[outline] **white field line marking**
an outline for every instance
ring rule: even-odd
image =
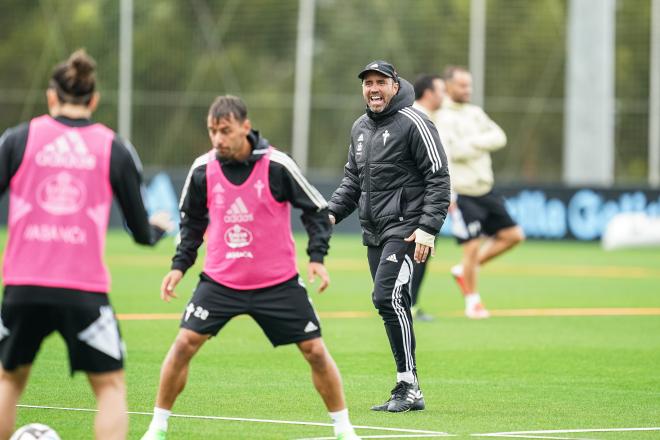
[[[568,439],[564,437],[559,437],[539,436],[546,434],[558,434],[581,433],[610,432],[652,431],[660,431],[660,427],[637,427],[633,428],[598,428],[576,429],[552,430],[545,430],[523,431],[474,434],[470,436],[495,437],[524,438],[536,438],[559,439]],[[574,438],[569,439],[573,440]]]
[[[614,307],[610,308],[565,308],[511,309],[490,309],[491,316],[498,317],[575,317],[600,316],[660,316],[660,307],[650,308],[623,308]],[[118,313],[117,318],[121,321],[135,320],[139,321],[152,320],[181,320],[181,313],[158,313],[154,314],[146,313]],[[364,318],[380,318],[376,312],[356,311],[345,311],[341,312],[319,312],[320,318],[341,319]],[[464,317],[464,311],[456,311],[436,314],[436,316],[447,318]],[[248,317],[243,315],[238,317],[240,320]]]
[[[453,434],[441,433],[436,434],[407,434],[385,435],[360,435],[360,439],[383,438],[393,439],[408,438],[428,438],[432,437],[436,438],[439,437],[443,437],[454,436]],[[296,440],[336,440],[336,437],[316,437],[312,438],[308,438],[298,439]]]
[[[496,436],[497,437],[515,438],[534,439],[541,439],[564,440],[598,440],[596,439],[592,439],[572,437],[561,437],[553,436],[531,435],[508,435],[500,436]],[[472,434],[472,436],[479,436],[482,434]]]
[[[212,416],[187,415],[182,414],[171,414],[171,417],[175,417],[193,419],[216,420],[235,421],[241,421],[259,423],[285,424],[294,425],[303,425],[314,426],[333,427],[331,423],[293,421],[279,420],[232,417]],[[448,436],[449,434],[443,432],[402,428],[379,427],[373,426],[360,426],[354,425],[354,428],[408,433],[423,434],[432,434],[436,436]],[[47,409],[67,411],[92,412],[97,412],[96,409],[73,408],[65,407],[30,405],[18,405],[16,407],[36,409]],[[127,411],[128,414],[153,416],[153,412]]]

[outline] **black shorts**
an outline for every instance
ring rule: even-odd
[[[458,208],[452,213],[452,232],[459,244],[461,244],[479,237],[482,235],[493,236],[499,231],[517,225],[508,212],[506,208],[505,201],[503,197],[492,191],[484,195],[475,197],[462,195],[458,195],[456,203]]]
[[[61,289],[36,286],[6,286],[0,314],[0,361],[5,370],[11,371],[20,366],[32,364],[44,339],[54,331],[58,331],[62,336],[68,348],[70,371],[83,371],[93,373],[104,373],[123,369],[125,350],[114,313],[106,294],[86,292],[68,289]],[[40,297],[48,297],[45,302],[34,301]],[[27,298],[31,292],[37,292],[32,298]]]
[[[200,334],[209,334],[215,336],[230,319],[241,314],[246,314],[252,317],[262,329],[274,347],[275,346],[299,342],[321,336],[320,323],[305,289],[298,275],[284,282],[271,287],[249,290],[238,290],[221,285],[202,273],[198,284],[191,299],[183,312],[180,326]]]

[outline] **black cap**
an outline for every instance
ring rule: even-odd
[[[363,79],[366,74],[371,71],[376,72],[391,78],[398,82],[398,75],[393,65],[383,60],[377,60],[371,62],[365,66],[363,70],[359,73],[358,78]]]

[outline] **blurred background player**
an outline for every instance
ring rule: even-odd
[[[355,121],[351,130],[348,160],[344,168],[344,176],[329,203],[332,224],[339,223],[357,208],[373,284],[372,301],[382,318],[396,366],[396,384],[386,402],[370,408],[375,411],[402,412],[425,409],[425,402],[418,382],[415,353],[416,346],[411,309],[412,301],[410,293],[414,263],[423,263],[433,251],[435,238],[445,220],[450,198],[450,188],[447,162],[436,128],[422,113],[412,108],[414,93],[412,85],[398,75],[393,65],[382,59],[367,64],[358,76],[362,82],[362,93],[366,106],[365,113]]]
[[[436,116],[436,112],[441,108],[442,103],[445,93],[445,84],[441,77],[437,75],[422,74],[417,77],[413,85],[415,94],[415,101],[412,106],[426,115],[429,120],[433,122]],[[418,305],[420,290],[428,262],[428,260],[414,265],[411,290],[412,298],[412,312],[415,319],[421,321],[433,321],[433,316],[425,313]]]
[[[95,62],[84,50],[79,50],[54,68],[46,94],[49,113],[6,131],[0,140],[0,195],[9,188],[10,209],[8,222],[9,236],[4,255],[3,277],[4,291],[0,321],[0,440],[10,438],[15,423],[16,405],[27,383],[32,363],[44,338],[56,330],[62,335],[68,348],[71,372],[85,371],[97,399],[98,411],[95,421],[95,438],[100,439],[125,439],[128,427],[125,384],[123,370],[124,350],[117,323],[107,295],[110,288],[110,278],[103,259],[106,231],[114,193],[123,213],[128,228],[137,244],[154,245],[171,226],[166,218],[157,215],[150,226],[141,195],[141,164],[133,147],[107,127],[90,119],[99,102],[99,95],[96,91]]]
[[[451,272],[458,284],[465,299],[465,315],[474,319],[489,318],[489,313],[482,303],[477,285],[478,271],[481,266],[524,240],[524,233],[507,212],[504,198],[492,191],[494,180],[490,153],[504,147],[507,140],[504,132],[480,107],[470,104],[472,89],[472,76],[464,67],[449,66],[444,73],[447,95],[436,119],[441,138],[448,151],[450,163],[453,190],[457,194],[456,209],[452,209],[452,231],[463,250],[462,262],[452,267]],[[487,237],[482,243],[482,234]]]
[[[274,346],[295,343],[311,367],[313,382],[329,411],[337,439],[349,440],[358,439],[349,420],[340,374],[322,339],[319,321],[297,270],[290,218],[291,205],[304,211],[301,218],[309,237],[307,252],[310,258],[308,274],[311,283],[316,275],[321,279],[320,293],[329,285],[329,276],[323,264],[331,233],[326,200],[306,179],[290,157],[274,148],[252,127],[243,100],[233,96],[220,96],[211,104],[207,120],[209,137],[213,148],[194,162],[184,186],[181,202],[181,241],[177,248],[170,271],[164,278],[161,288],[161,298],[167,301],[176,296],[174,290],[186,271],[193,265],[206,233],[207,252],[200,280],[183,314],[179,332],[163,363],[153,419],[142,440],[165,439],[168,426],[168,419],[176,399],[186,384],[190,361],[207,340],[217,334],[230,319],[241,314],[248,314],[258,323]]]

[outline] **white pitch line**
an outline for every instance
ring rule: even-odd
[[[235,417],[211,416],[188,415],[182,414],[171,414],[171,417],[175,417],[193,419],[236,421],[260,423],[284,424],[297,425],[332,427],[332,423],[293,421],[265,419],[259,419]],[[398,432],[413,434],[429,434],[433,436],[451,436],[451,434],[435,431],[413,429],[369,426],[363,426],[353,425],[357,429],[363,429]],[[46,409],[68,411],[91,412],[97,412],[97,409],[74,408],[49,406],[27,405],[18,405],[16,407],[38,409]],[[152,412],[127,411],[128,414],[137,415],[142,415],[153,416]]]
[[[579,439],[572,437],[565,437],[547,436],[553,434],[587,433],[604,432],[621,432],[644,431],[660,431],[660,427],[637,427],[635,428],[596,428],[574,429],[552,430],[538,430],[526,431],[504,432],[493,433],[471,434],[471,436],[492,437],[525,438],[540,438],[547,439],[570,440],[589,440],[587,439]]]
[[[385,435],[360,435],[360,439],[383,438],[395,439],[406,438],[426,438],[435,437],[433,438],[441,437],[456,436],[452,434],[442,433],[436,434],[407,434]],[[298,439],[296,440],[336,440],[336,437],[316,437],[312,438],[308,438]]]
[[[598,440],[596,439],[592,439],[572,437],[563,437],[539,435],[514,435],[510,434],[501,436],[499,435],[495,436],[491,435],[487,435],[485,436],[500,437],[513,438],[536,439],[562,440]],[[473,436],[480,436],[483,434],[470,434]]]

